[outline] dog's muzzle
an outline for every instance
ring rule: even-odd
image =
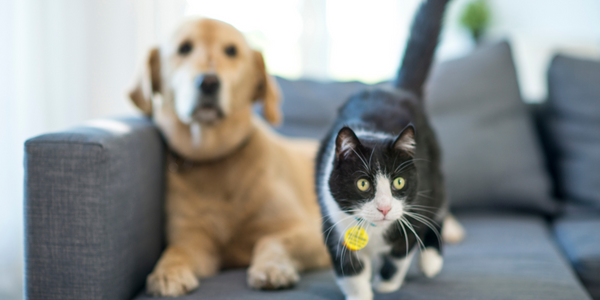
[[[195,78],[194,82],[197,89],[198,95],[195,107],[192,116],[196,120],[202,123],[211,123],[223,117],[224,115],[219,103],[219,98],[220,82],[218,77],[213,74],[201,74]]]

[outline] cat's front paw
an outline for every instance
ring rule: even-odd
[[[373,300],[374,296],[371,290],[369,290],[359,294],[347,295],[345,296],[345,300]]]
[[[421,252],[420,257],[420,268],[423,273],[429,278],[436,276],[441,270],[443,266],[443,258],[440,254],[437,249],[429,247]]]
[[[385,281],[381,280],[377,280],[373,283],[373,287],[376,292],[381,293],[391,293],[396,291],[401,288],[402,284],[403,284],[403,280],[397,280],[395,281],[391,280]]]
[[[200,285],[198,280],[190,268],[184,265],[176,265],[170,266],[160,267],[154,270],[147,278],[147,292],[154,296],[163,296],[174,297],[184,295],[195,289]]]
[[[250,287],[257,289],[278,289],[291,287],[299,281],[300,277],[296,269],[291,262],[284,262],[271,261],[258,264],[254,264],[248,269],[247,278],[247,282]]]
[[[372,294],[371,296],[348,296],[344,299],[349,300],[372,300],[373,298]]]
[[[466,234],[464,229],[462,225],[455,219],[453,215],[448,215],[444,221],[444,226],[442,230],[442,236],[444,241],[450,244],[455,244],[460,242],[464,240]]]
[[[373,288],[376,292],[384,294],[391,293],[397,291],[402,286],[402,282],[398,283],[399,282],[385,281],[381,281],[373,284]]]

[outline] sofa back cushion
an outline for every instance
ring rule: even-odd
[[[521,98],[510,48],[507,42],[478,48],[469,56],[437,65],[432,72],[427,91],[427,105],[433,126],[438,134],[443,150],[443,162],[447,185],[453,206],[458,207],[490,207],[526,209],[550,214],[556,210],[556,205],[550,194],[550,182],[549,175],[544,165],[544,157],[534,127],[532,118]]]
[[[574,204],[590,205],[600,209],[600,62],[578,59],[559,55],[553,59],[548,75],[549,98],[547,105],[548,113],[547,130],[555,150],[551,160],[555,165],[557,172],[557,191],[559,195]]]
[[[276,79],[283,93],[283,100],[282,109],[284,117],[284,121],[281,127],[276,129],[280,132],[286,135],[321,139],[332,125],[337,115],[338,108],[353,94],[370,86],[360,82],[319,82],[311,80],[289,80],[281,78]]]

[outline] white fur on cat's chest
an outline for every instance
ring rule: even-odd
[[[378,254],[389,253],[391,249],[391,245],[386,242],[384,236],[390,225],[379,225],[375,226],[369,225],[365,225],[365,229],[369,237],[369,241],[363,250],[360,250],[369,254],[369,256],[373,256]]]

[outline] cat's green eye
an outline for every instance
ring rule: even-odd
[[[370,186],[370,184],[368,180],[364,179],[359,179],[356,184],[357,184],[357,188],[361,191],[364,191],[362,192],[369,190]]]
[[[405,179],[401,177],[398,177],[394,179],[392,183],[394,189],[397,190],[401,190],[405,185]]]

